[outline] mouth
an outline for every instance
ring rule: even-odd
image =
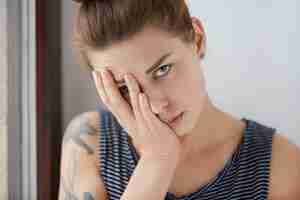
[[[173,125],[177,123],[181,118],[184,112],[181,112],[181,113],[168,122],[168,124]]]

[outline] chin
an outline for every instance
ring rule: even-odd
[[[174,126],[174,131],[175,131],[177,136],[180,137],[185,137],[192,133],[195,128],[197,125],[199,117],[200,116],[201,110],[193,112],[185,112],[183,116],[182,120],[175,128]]]
[[[174,127],[174,130],[176,134],[178,137],[182,137],[188,135],[191,131],[193,127],[193,122],[195,121],[190,119],[191,117],[191,113],[189,112],[185,112],[182,119],[181,120],[177,125],[177,126]]]

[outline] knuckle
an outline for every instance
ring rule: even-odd
[[[134,85],[136,84],[132,84],[131,89],[132,94],[136,95],[138,92],[138,88]]]

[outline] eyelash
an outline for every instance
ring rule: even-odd
[[[166,74],[170,74],[169,73],[173,66],[173,64],[165,64],[167,65],[162,65],[162,66],[158,68],[159,69],[154,72],[155,73],[164,67],[167,66],[169,67],[169,69]],[[163,76],[159,76],[159,77],[163,77],[167,75],[161,75]],[[155,77],[155,79],[156,79],[156,78]]]
[[[169,70],[167,71],[166,75],[158,76],[160,77],[158,78],[166,76],[167,75],[168,75],[171,70],[172,70],[173,64],[165,64],[167,65],[162,65],[162,66],[158,68],[159,69],[154,72],[155,73],[164,67],[167,66],[169,67]],[[124,86],[119,87],[119,91],[120,89],[121,94],[128,94],[128,89],[126,85],[122,85]],[[157,79],[157,78],[153,78],[156,79]]]

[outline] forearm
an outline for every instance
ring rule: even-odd
[[[175,171],[176,165],[172,165],[171,162],[165,162],[167,161],[159,162],[151,162],[141,158],[132,176],[131,177],[129,182],[120,200],[154,200],[152,199],[159,200],[163,200],[167,192]]]

